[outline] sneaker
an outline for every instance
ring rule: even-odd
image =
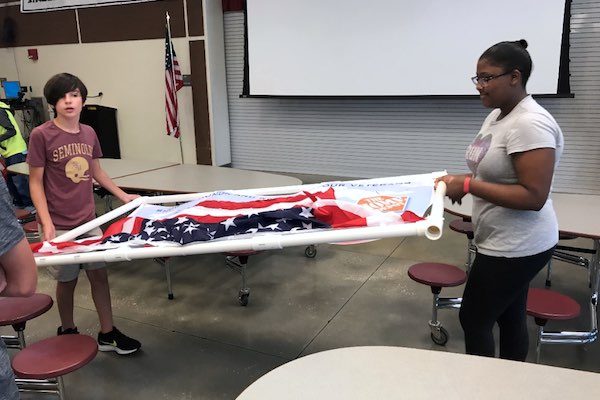
[[[57,334],[58,336],[68,334],[79,334],[77,327],[73,328],[68,328],[64,330],[63,329],[61,325],[57,330]]]
[[[121,355],[135,353],[141,346],[140,342],[121,333],[117,328],[113,326],[113,330],[108,333],[103,333],[101,331],[98,335],[98,349],[101,351],[114,351]]]

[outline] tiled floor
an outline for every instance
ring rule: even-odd
[[[219,254],[170,259],[175,299],[167,300],[164,269],[151,259],[109,265],[115,322],[122,331],[142,341],[143,347],[137,354],[120,356],[114,353],[100,353],[89,365],[65,377],[66,392],[69,399],[233,399],[259,377],[276,367],[303,355],[337,347],[368,345],[402,346],[451,352],[463,352],[462,333],[455,310],[441,310],[438,316],[452,337],[444,348],[432,343],[427,323],[431,310],[431,294],[429,288],[414,282],[407,277],[407,268],[417,261],[441,261],[462,266],[466,256],[466,237],[445,228],[443,237],[437,241],[411,237],[384,240],[350,246],[319,245],[316,258],[304,257],[304,247],[264,252],[250,258],[247,277],[251,292],[248,307],[239,306],[237,296],[241,282],[238,274],[226,268],[224,256]],[[558,262],[554,265],[553,287],[576,298],[582,306],[582,316],[574,321],[550,324],[548,328],[574,330],[589,328],[587,273],[581,268]],[[585,345],[546,345],[542,351],[542,362],[551,365],[600,372],[600,343]],[[76,293],[76,319],[80,332],[95,336],[99,327],[87,280],[82,273]],[[55,334],[59,320],[56,305],[50,312],[27,323],[26,336],[30,343]],[[54,282],[44,270],[40,270],[39,291],[54,295]],[[535,326],[531,320],[529,362],[534,358]],[[447,295],[460,295],[461,288],[442,291]],[[540,275],[532,285],[542,287],[545,277]],[[51,397],[24,395],[28,399],[43,399]]]

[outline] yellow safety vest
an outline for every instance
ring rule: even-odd
[[[16,134],[10,138],[5,140],[0,143],[5,149],[0,147],[0,154],[3,158],[7,158],[16,154],[22,153],[26,151],[27,146],[22,136],[18,125],[14,117],[10,111],[10,107],[6,104],[0,101],[0,108],[5,109],[11,123],[16,130]],[[1,126],[0,127],[0,135],[6,133],[7,129]]]

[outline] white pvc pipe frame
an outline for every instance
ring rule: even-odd
[[[434,193],[431,212],[425,220],[411,223],[382,226],[315,230],[234,236],[224,239],[174,247],[152,247],[132,248],[125,246],[113,249],[83,253],[42,256],[36,255],[35,260],[38,267],[53,265],[63,265],[98,262],[118,262],[139,259],[180,256],[249,250],[269,250],[287,247],[339,242],[346,242],[408,236],[424,236],[433,241],[441,238],[443,226],[444,200],[446,185],[440,181]],[[140,197],[126,204],[72,230],[54,239],[54,242],[70,241],[134,209],[142,204],[154,204],[184,202],[193,200],[210,193],[189,194]],[[319,184],[230,191],[238,193],[254,195],[271,195],[295,193],[318,188]]]

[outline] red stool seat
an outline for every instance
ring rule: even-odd
[[[16,354],[12,362],[12,366],[17,377],[29,379],[44,379],[55,378],[72,372],[82,367],[91,361],[95,357],[98,350],[98,346],[96,340],[90,336],[78,334],[51,337],[30,345]]]
[[[15,208],[15,213],[18,220],[22,219],[27,218],[32,216],[32,213],[30,211],[23,209],[17,208],[16,210]]]
[[[456,219],[452,221],[451,221],[449,225],[449,228],[454,231],[467,235],[468,238],[472,240],[474,237],[473,225],[472,222],[468,222],[461,219]]]
[[[577,317],[580,313],[580,306],[576,301],[569,297],[555,291],[537,288],[530,288],[528,292],[527,309],[527,313],[537,319],[546,320],[565,320]]]
[[[23,223],[23,228],[25,232],[26,233],[30,233],[37,234],[38,232],[38,225],[36,221],[31,221],[24,224]]]
[[[241,257],[242,256],[249,256],[258,254],[258,251],[250,250],[243,250],[241,251],[237,251],[227,252],[223,253],[227,256]]]
[[[27,238],[30,242],[38,241],[41,239],[38,228],[38,224],[37,221],[33,220],[22,224],[22,226]]]
[[[48,295],[40,293],[36,293],[29,297],[0,297],[0,326],[12,325],[27,321],[36,317],[46,312],[53,306],[53,299]]]
[[[409,277],[417,282],[434,287],[452,287],[460,285],[466,281],[467,277],[466,273],[456,266],[442,263],[419,263],[411,266],[408,271]]]
[[[527,311],[528,315],[533,316],[538,329],[536,349],[536,362],[539,363],[541,350],[541,346],[545,332],[544,328],[548,320],[567,320],[577,317],[580,313],[580,305],[574,300],[567,296],[552,290],[536,288],[530,288],[528,292],[527,307]]]
[[[23,332],[26,326],[26,322],[46,312],[53,306],[53,299],[48,295],[40,293],[36,293],[29,297],[0,297],[0,326],[5,326],[12,325],[14,330],[17,332],[17,336],[1,336],[9,348],[21,348],[25,347],[25,340]]]

